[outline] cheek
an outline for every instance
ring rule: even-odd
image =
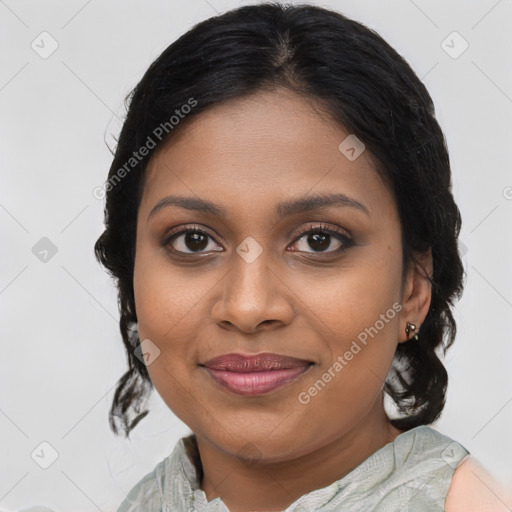
[[[400,276],[401,268],[396,264],[396,260],[388,259],[375,260],[368,258],[367,262],[357,261],[349,266],[341,267],[336,273],[332,273],[328,281],[311,279],[305,284],[307,291],[307,301],[310,309],[318,320],[333,337],[345,340],[350,337],[356,337],[361,331],[372,326],[384,315],[386,321],[384,327],[380,321],[377,328],[386,330],[389,325],[397,322],[400,294]]]
[[[138,323],[138,332],[141,341],[148,339],[158,347],[158,356],[146,367],[155,388],[167,405],[185,422],[190,421],[188,417],[192,397],[190,391],[190,377],[196,369],[195,364],[197,360],[197,346],[190,340],[197,339],[202,327],[201,323],[205,315],[198,314],[204,292],[194,286],[193,280],[178,271],[171,271],[169,264],[159,252],[142,244],[137,248],[133,279],[135,303]]]
[[[133,282],[135,303],[139,330],[140,339],[153,337],[162,343],[172,329],[199,298],[199,294],[194,292],[194,288],[190,283],[183,280],[178,272],[170,272],[170,266],[162,252],[151,247],[147,241],[142,238],[138,242],[135,261]]]
[[[189,414],[191,399],[188,383],[191,369],[186,362],[193,358],[190,353],[192,349],[190,343],[186,343],[193,329],[187,322],[191,315],[185,315],[188,309],[185,299],[186,291],[181,289],[174,281],[172,288],[162,272],[158,272],[154,266],[137,265],[134,274],[134,288],[138,325],[139,336],[141,341],[148,339],[158,347],[158,355],[151,363],[146,365],[148,373],[156,391],[169,408],[186,423],[190,422]]]
[[[321,400],[326,404],[338,400],[342,410],[352,407],[366,407],[379,392],[391,366],[396,349],[398,338],[398,330],[401,306],[400,299],[401,266],[396,262],[401,260],[386,257],[380,252],[364,261],[360,260],[350,266],[343,268],[326,283],[322,286],[311,283],[308,287],[309,310],[314,313],[310,316],[313,323],[310,327],[321,331],[325,350],[320,371],[308,384],[312,385],[331,368],[332,378],[328,373],[324,379],[331,379]],[[337,362],[336,371],[332,366]]]

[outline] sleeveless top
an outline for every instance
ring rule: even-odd
[[[470,453],[462,445],[428,426],[422,425],[404,432],[375,452],[345,476],[327,486],[305,494],[286,508],[284,512],[392,512],[397,511],[442,512],[455,469]],[[192,435],[179,439],[172,453],[136,484],[116,512],[230,512],[219,496],[208,502],[205,494],[200,488],[194,461],[198,454],[190,451],[195,444],[191,443]]]

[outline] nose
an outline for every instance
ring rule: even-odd
[[[246,333],[252,333],[268,329],[273,329],[290,324],[294,314],[291,298],[293,294],[275,269],[271,267],[262,253],[255,261],[249,263],[235,253],[231,269],[222,280],[222,291],[216,299],[211,311],[212,318],[219,326],[226,328],[237,329]]]

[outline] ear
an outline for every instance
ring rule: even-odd
[[[402,309],[400,312],[400,333],[398,341],[400,343],[408,341],[415,333],[419,333],[423,322],[429,310],[431,299],[431,284],[428,278],[433,276],[433,262],[432,260],[431,247],[425,253],[414,253],[415,262],[414,259],[410,264],[405,280],[402,299]],[[406,328],[407,322],[416,325],[416,330],[410,333],[409,339],[406,334]]]

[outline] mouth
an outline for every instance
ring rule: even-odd
[[[266,353],[250,356],[232,353],[220,356],[212,359],[200,365],[204,368],[217,384],[231,392],[241,395],[256,395],[265,394],[281,388],[297,380],[310,369],[314,362],[278,354]]]

